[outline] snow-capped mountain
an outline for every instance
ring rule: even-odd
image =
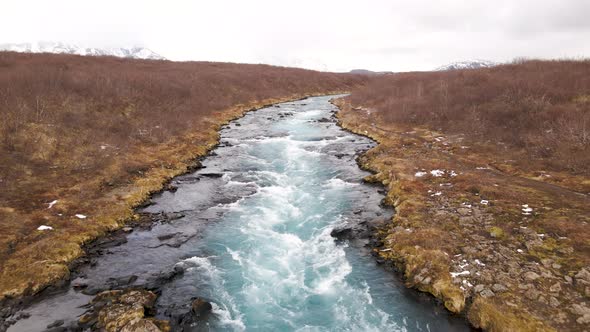
[[[436,68],[435,71],[459,70],[464,69],[470,69],[485,68],[492,67],[498,65],[498,63],[486,60],[468,60],[466,61],[461,61],[455,62]]]
[[[1,44],[0,51],[9,51],[29,53],[62,53],[95,56],[113,56],[129,58],[159,60],[165,60],[165,58],[147,48],[142,47],[122,48],[88,48],[82,47],[72,44],[57,42],[39,42],[35,43]]]

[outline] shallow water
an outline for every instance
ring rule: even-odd
[[[316,97],[273,106],[252,112],[222,129],[220,146],[203,161],[203,169],[177,178],[172,182],[179,190],[157,195],[145,212],[182,212],[184,217],[168,223],[157,224],[149,231],[136,230],[127,237],[127,243],[110,249],[92,266],[82,266],[80,274],[90,286],[102,287],[113,277],[138,276],[133,285],[143,285],[167,270],[182,267],[184,274],[158,286],[161,291],[157,304],[159,317],[166,318],[188,312],[193,297],[203,297],[214,303],[213,315],[206,321],[193,326],[193,330],[234,331],[248,330],[275,331],[458,331],[469,330],[464,320],[451,317],[431,300],[405,288],[395,275],[376,264],[362,240],[338,242],[330,234],[335,227],[376,223],[391,217],[392,211],[378,206],[383,197],[378,187],[362,184],[361,179],[368,174],[357,167],[355,157],[375,144],[369,139],[348,133],[337,126],[331,117],[336,108],[329,103],[330,97]],[[73,320],[86,310],[80,306],[92,298],[70,288],[44,299],[26,310],[33,315],[11,327],[10,331],[41,331],[56,319]]]

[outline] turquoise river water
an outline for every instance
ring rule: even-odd
[[[333,96],[323,96],[275,105],[252,112],[222,128],[220,145],[202,163],[204,167],[193,173],[178,177],[171,183],[179,189],[162,193],[152,198],[153,204],[143,210],[147,213],[182,213],[176,220],[156,224],[150,229],[137,229],[127,235],[125,243],[108,249],[107,253],[81,269],[78,277],[93,287],[103,288],[114,279],[132,275],[137,278],[127,287],[145,285],[162,271],[182,269],[183,274],[158,285],[157,317],[171,319],[188,310],[193,297],[202,297],[213,303],[213,311],[208,319],[185,326],[175,326],[177,330],[246,331],[469,331],[463,319],[450,316],[431,299],[405,287],[394,272],[378,264],[369,251],[371,226],[391,218],[393,211],[380,206],[384,188],[364,184],[361,179],[369,173],[358,169],[355,158],[376,143],[338,128],[333,116],[336,109],[329,101]],[[92,297],[70,287],[44,298],[24,310],[32,316],[17,322],[9,331],[41,331],[54,320],[72,321],[85,311],[83,307]],[[332,236],[334,228],[349,236],[339,240]]]

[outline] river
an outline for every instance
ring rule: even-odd
[[[398,275],[378,264],[367,246],[371,226],[391,218],[393,211],[380,206],[384,189],[361,182],[368,173],[359,169],[355,161],[357,156],[375,145],[370,139],[349,133],[338,127],[333,116],[336,109],[329,101],[333,96],[323,96],[275,105],[248,113],[223,128],[219,146],[201,162],[203,167],[195,172],[178,177],[172,181],[173,189],[154,196],[151,205],[142,210],[147,213],[174,215],[167,222],[157,223],[148,229],[139,228],[126,235],[124,243],[107,249],[90,264],[81,265],[76,274],[77,282],[83,281],[87,289],[108,289],[119,280],[129,280],[125,287],[146,285],[158,280],[157,316],[166,319],[187,311],[193,298],[198,296],[213,302],[213,313],[209,319],[185,330],[239,331],[469,331],[464,320],[447,314],[442,307],[426,296],[405,288]],[[93,297],[67,286],[61,291],[45,296],[25,310],[31,316],[16,323],[8,331],[43,331],[47,325],[59,319],[73,321],[86,310],[83,306]],[[352,237],[338,241],[331,235],[335,228]],[[179,269],[184,273],[163,281],[157,277]]]

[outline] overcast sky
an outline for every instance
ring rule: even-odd
[[[391,0],[338,1],[306,0],[291,1],[265,0],[231,1],[227,0],[203,1],[122,1],[2,0],[0,16],[0,43],[47,41],[62,41],[90,47],[127,47],[137,45],[145,46],[171,60],[202,60],[277,64],[335,71],[346,71],[356,68],[387,71],[429,70],[450,62],[469,59],[483,59],[503,62],[518,57],[560,58],[565,57],[588,57],[590,53],[590,0],[466,0],[462,1],[428,0],[399,1]]]

